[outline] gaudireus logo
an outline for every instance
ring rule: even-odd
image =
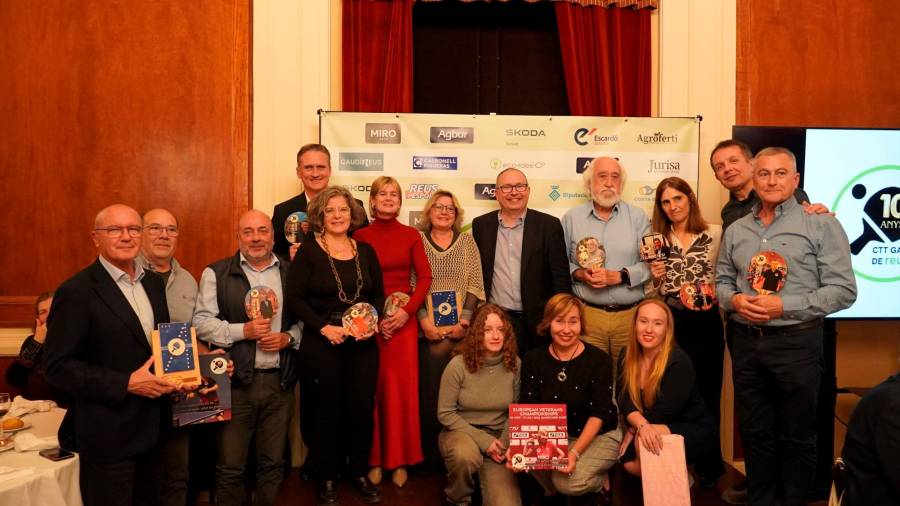
[[[461,143],[472,144],[474,141],[474,128],[468,127],[430,127],[430,143]]]
[[[495,184],[492,183],[488,184],[474,184],[474,198],[477,200],[496,200],[496,193]]]
[[[584,146],[592,143],[596,145],[608,144],[613,142],[617,142],[620,138],[616,135],[601,135],[597,133],[597,128],[579,128],[574,133],[574,141],[579,145]]]
[[[368,144],[401,144],[401,128],[400,124],[394,123],[365,123],[365,142]]]
[[[339,158],[339,170],[346,171],[384,171],[384,153],[340,153]]]
[[[415,170],[457,170],[458,166],[458,158],[450,156],[417,156],[413,156],[412,167]]]

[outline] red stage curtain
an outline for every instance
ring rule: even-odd
[[[342,25],[343,57],[342,71],[343,77],[343,111],[379,112],[411,112],[413,103],[412,94],[413,73],[412,28],[412,14],[413,0],[344,0]]]
[[[556,2],[556,11],[568,98],[572,115],[605,116],[649,116],[651,112],[651,58],[650,9],[605,8],[596,6],[583,7],[569,2]]]

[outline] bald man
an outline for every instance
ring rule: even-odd
[[[213,346],[229,350],[235,367],[232,382],[232,419],[222,425],[218,439],[219,455],[216,473],[216,497],[218,505],[242,505],[244,498],[244,471],[252,437],[256,438],[256,503],[262,505],[273,504],[283,477],[283,458],[288,432],[287,427],[293,408],[293,388],[297,381],[296,354],[301,334],[298,319],[284,310],[284,288],[289,264],[281,262],[273,252],[274,234],[272,223],[267,215],[257,210],[250,210],[241,216],[237,229],[239,251],[208,266],[202,273],[193,320],[199,338]],[[262,287],[270,289],[275,299],[257,299],[257,314],[248,315],[244,301],[250,291],[258,295],[265,292]]]
[[[44,348],[46,378],[52,385],[72,395],[76,404],[75,435],[80,457],[80,483],[84,505],[103,505],[160,504],[161,468],[159,446],[163,431],[169,424],[166,394],[176,390],[172,383],[154,376],[150,371],[152,360],[150,335],[159,323],[169,322],[165,288],[159,276],[149,275],[137,261],[143,230],[140,214],[128,206],[115,204],[97,213],[91,237],[98,251],[97,260],[61,285],[56,292],[48,321],[48,333]]]

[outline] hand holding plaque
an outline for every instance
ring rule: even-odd
[[[651,262],[657,260],[664,260],[669,257],[670,249],[668,242],[663,234],[655,233],[644,235],[639,247],[641,260],[647,262]]]
[[[253,320],[262,319],[271,319],[274,315],[278,308],[278,300],[274,290],[266,286],[260,285],[251,288],[245,296],[244,306],[247,316]]]
[[[378,313],[373,305],[366,303],[357,303],[345,311],[342,317],[342,322],[345,333],[358,341],[365,339],[371,336],[377,331],[378,323]]]
[[[195,385],[200,384],[200,373],[198,363],[197,342],[194,328],[187,323],[162,323],[151,333],[151,347],[153,352],[154,372],[157,377],[168,379],[180,387],[182,384]]]
[[[605,249],[598,239],[593,237],[587,237],[578,241],[576,246],[573,251],[574,261],[580,266],[593,272],[598,269],[603,268],[605,263]]]

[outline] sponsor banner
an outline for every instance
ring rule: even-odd
[[[583,174],[595,157],[602,156],[616,157],[629,174],[622,199],[651,212],[655,187],[664,178],[675,176],[683,178],[696,190],[698,179],[699,124],[695,118],[550,117],[538,116],[415,114],[327,112],[320,114],[321,142],[328,146],[336,162],[331,180],[350,186],[356,195],[366,201],[370,184],[377,176],[390,175],[400,180],[405,208],[400,220],[410,220],[409,213],[421,210],[421,206],[439,187],[453,192],[465,210],[465,223],[480,214],[497,208],[494,182],[502,170],[512,167],[525,172],[531,187],[529,206],[561,217],[567,209],[590,200],[583,183]]]

